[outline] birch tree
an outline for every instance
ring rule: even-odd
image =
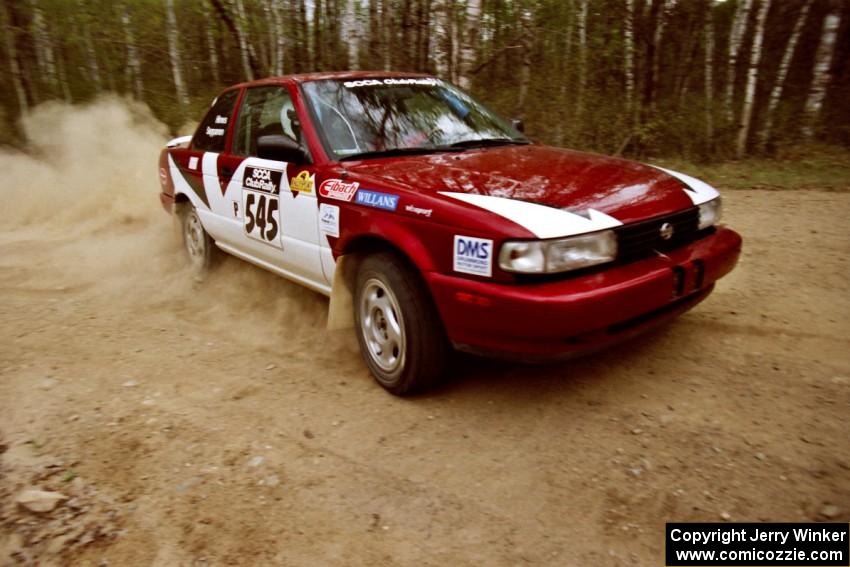
[[[182,106],[187,106],[189,101],[185,82],[184,81],[181,67],[182,63],[180,54],[179,39],[179,35],[176,16],[174,10],[174,0],[165,0],[166,12],[167,38],[169,55],[172,71],[173,80],[178,102]]]
[[[579,62],[578,67],[578,82],[576,96],[576,110],[575,115],[577,120],[581,121],[584,111],[584,97],[587,84],[587,26],[588,0],[579,0],[579,8],[576,23],[576,28],[578,39]]]
[[[259,75],[259,67],[251,51],[241,23],[239,22],[239,18],[234,19],[224,5],[221,0],[209,0],[219,16],[234,38],[239,48],[239,52],[243,76],[248,81],[253,80],[255,76],[255,70]],[[303,0],[300,5],[303,9]]]
[[[214,31],[216,27],[215,23],[210,16],[209,8],[206,2],[201,3],[203,18],[208,60],[214,83],[220,85],[219,61],[217,44],[214,35]]]
[[[823,102],[830,79],[829,72],[834,54],[837,34],[840,24],[840,15],[836,12],[830,11],[824,19],[823,25],[818,48],[816,54],[812,80],[805,106],[805,114],[803,126],[803,134],[805,138],[812,139],[814,132],[814,127],[822,108]]]
[[[82,14],[83,18],[82,22],[78,24],[81,31],[86,58],[86,62],[89,72],[91,81],[94,86],[96,94],[102,91],[102,84],[100,68],[97,55],[90,32],[89,19],[85,11],[85,5],[83,0],[79,0],[78,4],[80,9],[78,16]]]
[[[727,122],[731,123],[734,119],[735,113],[734,108],[734,101],[735,85],[737,74],[737,62],[741,44],[746,31],[753,0],[740,0],[736,6],[729,38],[724,109],[725,107]]]
[[[16,28],[13,25],[12,8],[9,4],[11,0],[4,1],[4,17],[5,23],[3,36],[9,64],[11,78],[17,101],[18,107],[20,114],[24,114],[28,111],[29,105],[19,58],[17,51],[15,33]]]
[[[783,54],[774,84],[770,94],[765,114],[764,124],[759,139],[762,150],[769,143],[775,118],[775,113],[781,99],[787,75],[805,22],[813,0],[806,0],[798,14],[791,34]]]
[[[248,21],[245,10],[243,0],[233,0],[236,14],[236,28],[238,31],[240,50],[243,54],[243,58],[247,57],[248,67],[250,74],[246,80],[252,80],[256,75],[260,74],[258,67],[258,60],[256,52],[250,39],[247,30],[247,25]]]
[[[43,10],[37,0],[31,0],[31,7],[33,14],[32,24],[36,50],[36,59],[39,70],[45,78],[52,92],[55,93],[58,86],[58,80],[56,68],[53,42],[49,32]]]
[[[762,45],[767,14],[771,4],[770,0],[761,0],[761,5],[758,12],[752,47],[750,53],[747,76],[747,80],[741,119],[736,144],[736,154],[739,159],[745,154],[748,137],[751,125],[756,86],[758,78],[759,62],[761,57]]]
[[[143,80],[141,70],[141,64],[135,39],[132,28],[129,10],[126,6],[121,15],[122,26],[124,30],[127,55],[126,76],[132,84],[134,94],[137,99],[142,100],[143,96]]]
[[[481,0],[467,0],[461,35],[461,43],[459,47],[458,54],[459,83],[462,88],[469,89],[471,85],[471,71],[475,63],[477,48],[477,42],[481,13]],[[527,17],[524,9],[521,18]]]
[[[360,20],[357,13],[354,0],[345,0],[344,3],[341,32],[350,68],[359,68],[358,61],[358,55],[363,31]]]
[[[634,60],[634,0],[625,0],[626,10],[624,21],[624,67],[626,94],[626,106],[630,115],[633,108],[634,98],[635,77]]]
[[[706,7],[704,29],[705,46],[704,47],[704,75],[705,115],[706,137],[710,149],[714,138],[714,113],[713,98],[714,76],[713,72],[714,64],[715,33],[714,29],[713,0],[708,0]]]
[[[281,7],[277,1],[271,0],[271,6],[272,20],[274,24],[272,33],[272,37],[274,44],[272,67],[274,74],[279,76],[284,74],[285,37]]]

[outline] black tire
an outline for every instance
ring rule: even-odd
[[[217,248],[213,240],[205,230],[195,208],[189,203],[182,203],[176,208],[176,213],[179,223],[182,244],[194,277],[199,280],[204,278],[213,265],[217,252]]]
[[[383,252],[365,257],[357,272],[354,311],[355,327],[362,356],[379,384],[393,394],[401,396],[423,391],[435,384],[443,373],[451,350],[437,310],[418,272],[402,258],[393,253]]]

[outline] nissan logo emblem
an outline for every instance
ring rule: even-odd
[[[661,225],[659,229],[659,233],[660,237],[664,240],[668,240],[673,237],[674,232],[674,228],[672,224],[668,222],[666,222]]]

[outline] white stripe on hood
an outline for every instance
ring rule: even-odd
[[[603,213],[590,209],[586,210],[589,218],[561,209],[538,204],[501,197],[453,192],[439,192],[443,195],[468,203],[499,215],[520,225],[540,239],[556,238],[577,235],[611,228],[622,225],[620,221]]]

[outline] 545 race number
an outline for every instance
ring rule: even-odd
[[[279,201],[277,196],[268,195],[251,191],[243,191],[244,229],[248,236],[277,246],[279,231]]]

